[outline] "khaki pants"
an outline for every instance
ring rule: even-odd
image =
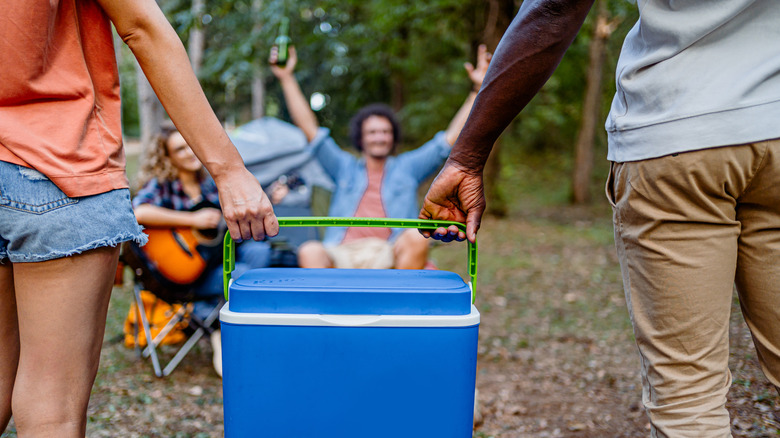
[[[731,378],[728,363],[729,316],[734,283],[737,289],[743,313],[752,335],[764,373],[775,386],[780,385],[780,139],[751,144],[716,148],[672,155],[638,162],[613,163],[606,189],[613,211],[615,238],[629,311],[640,356],[644,406],[652,424],[652,437],[731,437],[729,417],[725,404]]]

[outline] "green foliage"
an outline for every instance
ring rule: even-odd
[[[318,92],[326,95],[328,104],[318,115],[321,124],[331,128],[338,139],[346,141],[348,119],[361,107],[372,102],[394,103],[404,126],[404,142],[415,146],[445,127],[471,88],[462,63],[474,60],[476,44],[483,27],[462,17],[475,16],[484,21],[484,13],[474,14],[485,7],[481,3],[452,0],[406,3],[389,0],[302,0],[294,2],[281,0],[209,0],[202,16],[194,17],[187,0],[169,0],[162,2],[163,9],[182,39],[186,41],[193,26],[200,26],[205,30],[207,41],[200,76],[201,84],[220,118],[246,122],[250,119],[251,81],[257,75],[264,77],[267,87],[266,114],[286,118],[281,90],[268,69],[266,60],[283,14],[291,18],[291,36],[299,54],[297,76],[306,95]]]
[[[266,86],[265,107],[267,115],[288,119],[281,90],[268,68],[267,58],[282,16],[290,17],[290,35],[299,55],[296,75],[306,96],[316,92],[325,94],[327,104],[318,114],[319,124],[330,128],[338,141],[346,147],[349,118],[361,107],[374,101],[395,105],[403,127],[402,147],[415,147],[445,128],[471,87],[463,66],[466,61],[474,61],[477,45],[483,40],[490,13],[488,3],[475,0],[432,0],[424,2],[401,2],[394,0],[207,0],[203,16],[193,16],[190,0],[164,0],[161,6],[185,42],[193,26],[203,27],[207,36],[200,81],[220,119],[244,123],[250,120],[251,84],[254,77],[261,76]],[[519,157],[529,154],[554,159],[557,167],[569,165],[580,123],[590,43],[597,13],[595,7],[553,76],[503,136],[505,164],[503,171],[511,176]],[[606,0],[611,19],[620,23],[608,42],[602,91],[601,120],[606,117],[615,89],[614,71],[623,38],[636,20],[636,5],[622,0]],[[125,131],[132,136],[137,124],[134,96],[134,73],[130,64],[122,62]],[[599,130],[596,141],[597,165],[605,155],[606,134]],[[556,201],[566,202],[568,192],[553,196]]]
[[[458,37],[458,27],[447,26],[456,20],[442,21],[441,14],[457,17],[460,3],[449,0],[408,4],[385,0],[367,1],[300,1],[296,3],[297,10],[291,13],[293,24],[292,38],[299,52],[298,78],[305,93],[320,92],[329,97],[329,104],[319,113],[320,123],[331,128],[338,139],[346,139],[348,119],[361,107],[373,102],[400,103],[399,114],[405,133],[404,140],[411,144],[418,144],[445,127],[471,87],[462,65],[471,56],[468,41]],[[269,97],[278,101],[283,106],[278,84],[271,80]]]

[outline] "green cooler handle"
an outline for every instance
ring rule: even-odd
[[[435,229],[441,227],[445,228],[455,224],[460,230],[465,232],[466,226],[459,222],[416,219],[374,218],[311,217],[277,217],[279,225],[289,227],[336,226],[347,227],[377,227],[400,228]],[[225,299],[228,300],[228,292],[232,273],[235,268],[235,242],[227,232],[224,240],[223,263],[223,282]],[[472,304],[475,300],[475,289],[477,273],[477,243],[468,241],[468,271],[470,278],[469,286],[472,292]]]

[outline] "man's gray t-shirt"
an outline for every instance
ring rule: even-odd
[[[780,137],[780,0],[638,0],[640,19],[626,37],[617,67],[617,90],[606,124],[609,141],[608,159],[617,162],[633,161],[706,148],[747,143]]]

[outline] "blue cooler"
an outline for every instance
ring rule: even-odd
[[[314,438],[393,438],[417,436],[451,438],[472,436],[479,314],[472,302],[472,291],[456,273],[428,270],[373,270],[269,268],[250,270],[231,283],[228,302],[220,312],[222,335],[224,413],[225,437]]]

